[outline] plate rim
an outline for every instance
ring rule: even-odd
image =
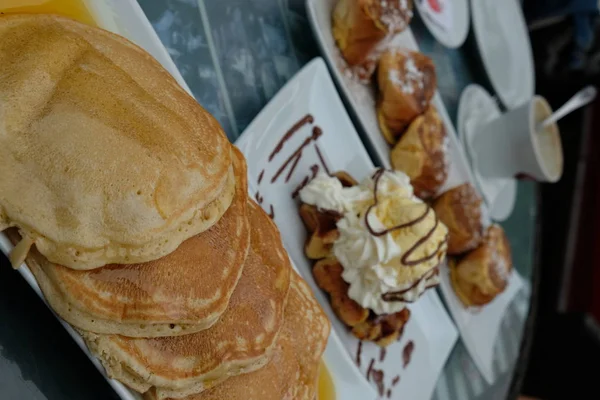
[[[451,0],[453,3],[453,7],[456,7],[456,4],[462,4],[460,13],[464,14],[465,23],[463,24],[463,28],[459,31],[455,28],[454,32],[458,31],[459,33],[446,37],[442,33],[436,26],[423,16],[423,12],[421,8],[421,4],[420,0],[415,0],[415,7],[417,10],[423,23],[435,39],[449,49],[456,49],[462,46],[467,39],[471,24],[470,8],[468,0]],[[460,11],[454,11],[455,14]]]
[[[501,82],[494,78],[495,74],[491,73],[493,67],[490,60],[485,56],[486,52],[481,50],[486,48],[484,38],[487,31],[483,25],[483,21],[480,20],[480,14],[484,12],[482,7],[484,2],[489,0],[470,0],[472,25],[480,59],[490,83],[504,106],[508,109],[513,109],[519,107],[535,95],[535,86],[536,82],[535,71],[535,64],[531,42],[528,32],[526,21],[522,10],[517,0],[503,0],[502,5],[512,6],[516,9],[515,13],[519,15],[518,21],[514,21],[525,34],[525,40],[521,42],[526,54],[523,54],[521,58],[527,63],[528,77],[527,93],[523,92],[522,96],[512,98],[508,96]]]

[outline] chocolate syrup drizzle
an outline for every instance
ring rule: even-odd
[[[315,149],[321,163],[327,175],[331,176],[331,174],[329,169],[326,163],[318,145],[318,144],[315,143]]]
[[[409,288],[394,292],[390,292],[382,294],[382,300],[388,302],[393,302],[402,301],[407,303],[411,303],[414,301],[409,301],[404,298],[404,295],[416,287],[423,281],[428,280],[434,276],[439,274],[438,266],[434,268],[422,276],[412,285]],[[425,287],[428,289],[437,285],[437,284]]]
[[[369,224],[369,217],[370,213],[379,203],[378,191],[381,179],[386,170],[384,169],[378,169],[372,176],[374,183],[374,203],[367,210],[364,217],[366,227],[372,236],[380,237],[395,231],[413,226],[426,219],[429,214],[433,211],[429,205],[425,204],[425,212],[420,215],[416,218],[408,222],[381,231],[377,231]],[[434,252],[421,258],[414,260],[409,259],[412,255],[416,251],[432,237],[439,224],[439,220],[434,212],[435,223],[432,228],[402,255],[401,262],[407,266],[414,266],[426,262],[435,258],[446,243],[448,239],[448,234],[438,246]],[[414,284],[409,288],[396,292],[386,293],[382,295],[382,299],[387,302],[398,301],[402,301],[401,297],[408,292],[416,287],[422,280],[431,278],[437,271],[437,267],[431,271],[425,274]]]
[[[370,381],[371,374],[374,366],[375,360],[376,359],[371,359],[370,364],[369,362],[369,367],[368,367],[366,376],[368,381]]]
[[[424,213],[415,219],[406,223],[389,228],[382,231],[376,231],[369,223],[368,219],[370,212],[379,204],[378,191],[380,182],[382,177],[386,170],[384,169],[378,169],[372,177],[374,181],[374,203],[367,210],[365,214],[365,224],[370,233],[374,236],[380,237],[397,230],[408,228],[417,224],[426,218],[431,210],[431,208],[427,205]],[[433,230],[426,236],[425,241],[431,236],[437,227],[438,223],[437,219]],[[409,265],[416,265],[420,262],[413,264],[406,264]]]
[[[270,181],[272,183],[276,182],[288,167],[290,168],[285,177],[285,183],[289,182],[301,159],[305,149],[313,142],[320,162],[325,171],[329,174],[329,169],[319,148],[316,142],[323,133],[322,129],[318,126],[312,127],[312,134],[302,142],[298,148],[282,164]],[[285,144],[303,127],[314,123],[314,118],[311,114],[307,114],[296,122],[284,135],[279,141],[270,154],[268,158],[268,162],[273,161],[277,154],[281,152]],[[296,198],[301,190],[313,179],[314,179],[319,171],[319,166],[315,164],[310,167],[312,173],[312,177],[306,176],[300,185],[296,188],[292,194],[292,198]],[[257,180],[259,186],[264,178],[265,171],[264,168],[259,174]],[[269,216],[274,219],[275,215],[273,205],[269,205]],[[258,191],[255,196],[258,203],[262,204],[264,200]]]
[[[307,124],[311,124],[314,122],[314,118],[311,114],[307,114],[290,128],[279,142],[270,155],[268,160],[271,162],[275,156],[277,154],[281,151],[285,143],[302,127]]]
[[[272,220],[273,219],[275,218],[275,212],[273,206],[274,205],[270,205],[270,209],[269,216]]]
[[[313,175],[309,178],[307,175],[300,184],[295,189],[292,193],[292,198],[296,198],[299,194],[302,189],[313,179],[314,179],[319,171],[319,167],[316,163],[310,167],[312,174]]]
[[[414,352],[415,346],[414,342],[411,339],[405,346],[403,350],[403,368],[406,368],[409,364],[411,360],[413,352]]]
[[[380,370],[373,368],[371,374],[373,378],[373,380],[376,385],[378,389],[379,395],[381,397],[383,397],[385,393],[385,386],[384,381],[385,375],[383,370]]]
[[[381,347],[380,349],[380,353],[379,362],[383,362],[385,359],[387,352],[386,348],[385,347]]]
[[[275,183],[279,177],[292,161],[294,161],[292,168],[292,172],[295,167],[302,156],[303,150],[312,142],[317,140],[322,135],[322,131],[319,127],[319,129],[313,129],[312,135],[305,139],[298,149],[285,161],[276,173],[271,179],[271,183]],[[288,178],[286,182],[288,181],[291,174],[288,174]],[[288,137],[289,133],[284,137]]]
[[[264,168],[260,173],[258,177],[258,183],[259,185],[262,181],[265,171]]]
[[[361,341],[359,341],[357,349],[356,360],[357,366],[361,367],[361,362],[362,350],[363,342]]]

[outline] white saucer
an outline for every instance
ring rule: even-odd
[[[449,48],[456,48],[461,46],[467,38],[470,26],[470,21],[468,0],[416,0],[415,5],[425,25],[432,34],[440,43]]]
[[[476,167],[477,155],[473,153],[471,146],[474,136],[481,132],[478,128],[484,123],[502,114],[495,99],[481,86],[472,84],[465,88],[460,99],[458,111],[458,129],[461,145],[472,168],[476,183],[489,209],[489,217],[496,221],[505,221],[511,214],[515,204],[517,189],[517,181],[513,178],[488,178],[481,176]]]
[[[521,6],[521,0],[471,0],[471,11],[474,34],[483,63],[494,90],[506,108],[513,109],[524,104],[534,96],[535,84],[534,62],[529,34]]]

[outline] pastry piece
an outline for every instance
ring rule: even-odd
[[[306,226],[310,235],[307,240],[305,246],[305,254],[309,259],[318,260],[330,256],[332,252],[333,243],[338,239],[339,235],[336,225],[337,221],[343,216],[335,211],[318,211],[316,207],[308,204],[302,204],[299,211],[300,215]]]
[[[465,183],[446,192],[435,200],[433,207],[440,220],[445,224],[449,231],[448,252],[449,255],[458,255],[474,249],[481,243],[483,236],[483,226],[481,210],[482,199],[470,183]]]
[[[339,212],[327,210],[318,210],[317,207],[304,203],[300,205],[299,213],[310,235],[307,240],[305,246],[305,253],[308,258],[315,260],[321,259],[332,255],[332,245],[339,236],[336,225],[338,220],[343,216]],[[351,187],[359,184],[350,175],[343,171],[338,171],[333,174],[340,182],[343,187]]]
[[[351,328],[354,335],[360,340],[371,341],[380,346],[385,347],[399,339],[402,334],[405,325],[410,317],[410,311],[406,308],[391,314],[377,315],[362,307],[348,296],[349,285],[342,278],[343,267],[335,257],[319,260],[313,267],[313,275],[319,287],[329,294],[333,310],[343,323]]]
[[[284,319],[283,313],[290,283],[291,266],[276,226],[258,205],[249,201],[249,219],[251,228],[251,247],[239,282],[224,313],[218,321],[210,328],[193,334],[174,337],[147,338],[129,338],[118,335],[107,335],[84,332],[82,334],[92,352],[99,358],[111,377],[115,378],[143,394],[153,386],[158,398],[181,397],[201,392],[233,376],[254,371],[268,364]]]
[[[285,310],[284,322],[270,361],[266,366],[253,372],[232,377],[221,383],[201,393],[183,398],[182,400],[279,400],[283,399],[298,400],[316,400],[317,376],[319,369],[319,363],[329,337],[330,323],[307,285],[296,273],[292,271],[289,296]],[[144,395],[147,400],[157,400],[156,392],[152,389]],[[174,400],[180,397],[169,397],[168,400]]]
[[[386,347],[401,338],[406,324],[409,320],[411,314],[409,308],[405,308],[396,313],[377,316],[373,314],[365,321],[355,326],[352,330],[353,334],[360,340],[372,341],[376,344],[382,347]]]
[[[404,172],[409,176],[416,195],[421,198],[428,199],[437,193],[446,180],[448,175],[447,150],[448,142],[447,134],[443,122],[434,107],[430,107],[424,114],[416,118],[392,150],[390,155],[393,168]]]
[[[317,261],[313,267],[313,275],[319,287],[329,294],[333,310],[344,323],[349,327],[353,327],[366,321],[369,316],[369,311],[348,297],[348,291],[349,285],[342,278],[343,267],[335,257],[331,257]]]
[[[376,67],[378,58],[382,50],[390,39],[396,34],[404,30],[408,25],[413,15],[413,0],[338,0],[333,13],[333,35],[344,59],[359,79],[363,81],[369,80]]]
[[[513,268],[510,245],[502,228],[498,225],[492,225],[487,230],[482,244],[463,258],[450,264],[450,274],[452,285],[457,295],[465,306],[482,306],[489,303],[498,295],[504,291],[508,283]]]
[[[236,178],[236,193],[232,204],[222,218],[210,229],[185,241],[174,252],[157,260],[142,264],[110,265],[88,271],[78,271],[50,262],[33,248],[26,260],[49,304],[65,320],[77,328],[98,333],[117,334],[133,337],[151,337],[184,335],[207,329],[219,319],[225,310],[240,278],[250,244],[250,226],[248,220],[247,193],[247,175],[245,159],[239,150],[234,149],[234,162]]]
[[[112,263],[129,264],[152,261],[171,253],[184,241],[208,229],[218,221],[230,205],[235,189],[230,144],[217,121],[197,103],[153,57],[121,36],[56,15],[30,14],[14,14],[0,17],[0,100],[1,130],[0,143],[0,230],[17,226],[23,239],[10,256],[13,265],[19,267],[32,245],[50,261],[73,269],[86,270]]]
[[[389,49],[381,57],[378,69],[378,75],[379,97],[377,107],[377,112],[380,129],[388,142],[393,145],[415,118],[421,114],[428,108],[437,86],[435,68],[432,60],[423,54],[407,50]]]
[[[355,186],[359,184],[351,175],[344,171],[338,171],[331,174],[340,181],[343,187],[347,187],[346,188]]]

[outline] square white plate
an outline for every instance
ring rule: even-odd
[[[267,212],[273,214],[288,252],[304,278],[311,286],[317,298],[330,317],[334,330],[341,340],[349,355],[356,361],[359,342],[336,317],[325,294],[316,284],[311,273],[312,263],[304,254],[306,231],[298,213],[298,201],[292,197],[293,192],[305,180],[311,178],[314,168],[325,169],[324,164],[332,171],[344,170],[360,181],[375,169],[343,106],[323,60],[318,58],[307,65],[274,97],[249,126],[236,143],[247,157],[251,192]],[[387,398],[388,388],[392,399],[426,400],[431,397],[435,384],[458,335],[436,292],[430,291],[411,307],[412,315],[401,340],[388,347],[386,354],[382,356],[379,346],[366,342],[362,345],[360,371],[365,376],[372,359],[374,368],[384,372],[384,392],[382,397]],[[282,138],[290,128],[307,115],[312,115],[315,122],[305,124],[283,143]],[[414,342],[415,348],[411,363],[404,369],[402,355],[404,347],[410,341]],[[342,368],[347,369],[347,359],[328,364],[336,382]],[[338,399],[364,399],[352,390],[340,394],[345,387],[337,384]],[[310,139],[317,125],[323,134],[315,140]],[[392,384],[396,376],[400,376],[399,382]],[[348,382],[350,377],[341,378]],[[300,157],[294,158],[300,152]]]
[[[332,35],[332,9],[338,0],[307,0],[307,10],[313,31],[337,84],[361,126],[365,141],[376,158],[376,164],[391,169],[390,156],[390,148],[380,131],[376,114],[375,86],[361,84],[342,72],[347,68]],[[461,334],[462,340],[487,381],[491,383],[494,379],[491,369],[493,358],[493,350],[501,320],[507,307],[522,285],[522,278],[513,276],[506,291],[491,304],[479,310],[477,314],[465,308],[455,295],[447,276],[447,268],[442,268],[442,281],[440,287],[447,305]],[[449,170],[448,179],[440,190],[440,194],[467,181],[475,187],[473,175],[460,145],[455,129],[437,90],[432,101],[444,123],[449,139],[448,153],[449,161]],[[410,28],[393,38],[391,45],[416,51],[420,50]]]
[[[136,0],[84,0],[98,26],[112,32],[123,36],[134,42],[151,54],[167,69],[184,89],[191,93],[188,87]],[[142,396],[121,383],[108,377],[99,360],[91,354],[80,335],[68,324],[55,314],[63,326],[108,382],[122,400],[141,400]],[[18,270],[27,282],[47,305],[46,301],[35,279],[25,263]],[[0,232],[0,249],[7,257],[14,247],[5,234]]]

